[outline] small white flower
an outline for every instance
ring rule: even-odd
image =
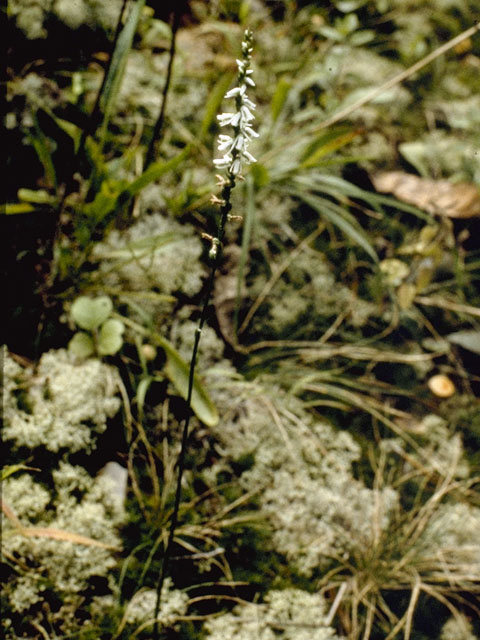
[[[228,167],[232,164],[233,160],[233,157],[229,154],[225,154],[222,158],[213,160],[214,164],[217,168],[224,168]]]
[[[233,148],[240,150],[242,150],[246,145],[246,138],[241,135],[240,135],[235,138],[235,140],[233,144]]]
[[[230,171],[233,175],[237,175],[240,173],[241,167],[241,163],[239,158],[235,158],[235,159],[230,167]]]
[[[249,125],[246,125],[244,128],[244,134],[247,139],[250,139],[250,137],[259,137],[259,134],[252,129]]]
[[[243,119],[246,123],[254,119],[253,115],[247,106],[243,105],[240,109],[240,114],[236,114],[237,117],[239,115],[238,120],[243,117]],[[233,123],[233,118],[232,120],[232,125]]]
[[[242,85],[241,87],[236,87],[227,92],[224,97],[227,99],[232,98],[238,95],[244,95],[246,91],[246,85]]]
[[[251,43],[252,35],[247,29],[242,44],[242,60],[236,59],[238,70],[238,86],[228,91],[225,95],[225,99],[235,99],[236,112],[224,112],[216,117],[221,127],[231,125],[234,129],[234,136],[220,135],[218,139],[218,150],[224,153],[223,157],[214,160],[214,165],[218,168],[227,168],[232,175],[238,175],[241,171],[242,163],[249,164],[257,160],[247,150],[248,144],[252,138],[259,137],[250,124],[254,117],[253,112],[257,105],[247,97],[247,89],[256,85],[250,76],[254,72],[249,68],[252,50]]]
[[[256,158],[250,153],[248,151],[244,150],[242,153],[242,157],[248,161],[248,163],[254,163],[256,162]]]
[[[223,151],[227,149],[229,153],[234,146],[235,142],[230,136],[226,135],[220,135],[219,138],[218,150]]]
[[[217,116],[218,121],[219,119],[220,126],[225,126],[229,124],[231,124],[232,119],[235,114],[226,112]]]

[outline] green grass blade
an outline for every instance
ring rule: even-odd
[[[129,185],[122,193],[121,198],[127,197],[132,197],[138,194],[144,187],[153,182],[169,171],[174,170],[187,157],[190,152],[190,145],[187,145],[177,156],[165,162],[163,161],[152,163],[146,171]]]
[[[56,173],[51,153],[49,147],[49,141],[40,127],[36,114],[34,115],[35,135],[30,135],[30,140],[33,147],[44,170],[45,179],[49,188],[56,188],[57,182]]]
[[[282,77],[279,80],[272,99],[270,107],[271,111],[271,116],[274,123],[277,120],[285,104],[290,90],[292,85],[287,79]]]
[[[200,128],[200,137],[203,139],[209,131],[210,127],[215,120],[216,116],[219,112],[224,96],[231,84],[235,75],[233,72],[228,72],[221,76],[211,91],[207,100],[204,116]]]
[[[139,19],[145,5],[146,0],[137,0],[128,17],[124,27],[118,39],[117,44],[113,53],[112,62],[104,85],[102,94],[100,98],[100,108],[103,115],[100,139],[104,140],[106,131],[110,117],[120,89],[127,61],[128,56],[130,52]]]
[[[319,162],[325,156],[339,149],[348,144],[359,134],[359,130],[354,130],[342,128],[324,133],[313,140],[307,147],[303,155],[300,168],[304,169],[316,166]]]
[[[374,261],[378,262],[378,256],[367,235],[352,215],[341,207],[325,199],[315,195],[297,191],[291,191],[291,195],[298,197],[315,210],[322,217],[326,219],[341,230],[346,236],[365,251]]]
[[[190,367],[181,357],[171,344],[164,338],[155,333],[153,337],[158,345],[163,348],[167,357],[167,363],[165,367],[165,373],[179,394],[186,400],[188,396],[189,373]],[[206,425],[212,427],[217,426],[219,418],[216,408],[210,399],[206,390],[196,375],[194,375],[194,380],[191,407],[196,416]]]
[[[0,215],[14,215],[21,214],[30,213],[36,210],[35,207],[28,203],[14,203],[10,204],[4,204],[0,205]]]

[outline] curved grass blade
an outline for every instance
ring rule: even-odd
[[[102,120],[100,139],[104,140],[109,119],[119,92],[126,65],[127,59],[132,46],[133,40],[139,19],[145,5],[146,0],[137,0],[128,17],[124,27],[118,39],[112,58],[112,62],[107,75],[100,100],[100,108],[103,115],[103,122]]]
[[[188,388],[190,367],[181,357],[171,344],[161,336],[155,335],[154,337],[158,345],[163,348],[167,357],[167,363],[165,368],[165,372],[179,394],[186,400],[188,396]],[[206,425],[212,427],[217,426],[219,418],[216,408],[210,399],[205,389],[197,376],[194,375],[193,391],[192,395],[191,404],[192,409],[197,417]]]
[[[315,195],[298,191],[290,191],[291,195],[299,198],[316,211],[322,217],[326,219],[341,230],[346,236],[365,251],[374,261],[378,262],[378,256],[367,235],[352,215],[341,207],[330,201]]]
[[[211,125],[216,119],[216,115],[218,114],[225,95],[233,80],[235,74],[231,72],[227,72],[221,76],[212,89],[208,97],[203,118],[200,129],[200,137],[203,139],[209,131]]]
[[[169,341],[155,331],[151,331],[127,317],[117,315],[125,324],[142,335],[147,335],[152,342],[163,349],[166,355],[167,361],[165,368],[165,373],[181,397],[187,400],[190,368],[180,355]],[[196,416],[206,425],[212,427],[217,425],[219,418],[218,413],[205,388],[196,374],[194,377],[193,392],[191,403],[191,407]]]

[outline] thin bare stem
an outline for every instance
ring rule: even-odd
[[[170,87],[176,43],[176,35],[178,30],[180,15],[178,8],[171,13],[171,40],[169,53],[169,57],[166,76],[162,96],[161,108],[150,139],[145,161],[145,170],[149,167],[153,160],[155,151],[155,146],[156,142],[161,140],[161,136],[163,128],[165,116],[168,91]]]
[[[178,472],[174,504],[167,543],[164,554],[161,574],[157,586],[157,596],[154,615],[155,621],[154,640],[159,640],[160,626],[158,618],[161,602],[161,595],[164,583],[168,573],[174,536],[178,523],[178,515],[181,497],[182,479],[185,467],[185,460],[189,431],[189,426],[192,413],[191,404],[198,349],[202,331],[205,322],[210,301],[213,290],[216,272],[220,263],[222,242],[224,237],[226,224],[231,207],[230,200],[230,194],[235,185],[235,177],[230,172],[221,194],[223,202],[220,213],[220,220],[217,237],[218,243],[216,245],[218,249],[214,255],[206,288],[204,301],[199,321],[196,330],[189,371],[186,415],[182,433],[181,447],[177,463],[178,467]]]

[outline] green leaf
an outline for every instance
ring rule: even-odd
[[[73,304],[71,310],[71,315],[76,324],[82,328],[91,331],[98,328],[109,316],[113,310],[113,305],[109,297],[104,296],[94,299],[89,298],[85,296],[80,296]]]
[[[89,218],[98,223],[105,219],[111,212],[115,210],[118,204],[118,200],[123,184],[122,182],[110,180],[103,180],[101,184],[100,189],[97,193],[93,201],[85,204],[82,208],[83,213]]]
[[[325,156],[341,148],[352,141],[360,133],[358,131],[347,130],[343,129],[330,131],[321,134],[309,144],[303,155],[300,168],[309,168],[314,166]]]
[[[24,188],[20,188],[17,193],[19,201],[40,204],[52,204],[56,199],[44,189],[34,190]]]
[[[119,92],[127,61],[128,56],[130,52],[140,16],[145,5],[145,0],[137,0],[130,12],[123,29],[118,39],[117,44],[113,53],[112,60],[105,82],[100,100],[100,105],[103,116],[101,139],[104,138],[109,119]]]
[[[446,336],[448,341],[476,354],[480,354],[480,331],[474,330],[465,330],[461,331],[455,332]]]
[[[116,353],[121,349],[123,342],[122,335],[125,329],[124,325],[119,319],[108,319],[102,326],[101,326],[98,339],[98,353],[101,355],[112,355]]]
[[[249,173],[252,177],[254,181],[255,188],[259,189],[268,185],[270,181],[269,173],[265,166],[259,163],[254,163],[250,168]]]
[[[70,136],[74,144],[74,151],[77,152],[81,136],[81,130],[78,126],[71,122],[59,117],[52,113],[49,113],[59,127],[66,133]]]
[[[0,205],[0,214],[8,215],[12,215],[28,213],[35,211],[35,207],[30,204],[26,203],[14,203],[12,204],[6,204]]]
[[[173,170],[187,157],[190,152],[190,145],[187,145],[177,156],[165,162],[161,161],[152,163],[146,171],[123,190],[119,198],[132,197],[139,193],[144,187],[153,182],[169,171]]]
[[[45,135],[39,125],[36,115],[34,115],[35,135],[30,135],[30,140],[43,167],[45,180],[48,186],[52,188],[56,188],[57,182],[56,173],[50,150],[51,142]]]
[[[238,16],[240,24],[244,25],[246,23],[247,19],[249,16],[251,8],[251,4],[250,0],[243,0],[240,5],[240,6],[238,10]]]
[[[148,331],[141,325],[128,318],[124,318],[124,323],[140,334],[144,336],[148,335],[149,341],[155,344],[163,349],[166,355],[167,361],[165,368],[165,373],[179,394],[186,400],[188,396],[188,388],[190,367],[181,357],[170,342],[157,333]],[[206,425],[212,427],[217,425],[219,419],[217,411],[214,405],[210,399],[207,392],[196,374],[194,380],[191,407],[196,416]]]
[[[275,122],[280,114],[284,106],[289,92],[292,85],[289,81],[282,77],[279,80],[272,99],[270,107],[272,120]]]
[[[152,337],[155,341],[165,352],[167,358],[167,362],[165,368],[165,373],[179,394],[186,400],[188,396],[188,388],[190,367],[181,357],[172,345],[164,338],[155,333]],[[204,387],[197,376],[195,374],[194,379],[191,406],[194,413],[202,422],[208,426],[213,427],[217,425],[219,418],[216,408],[210,399]]]
[[[12,475],[18,471],[25,470],[35,470],[34,468],[21,464],[16,464],[12,465],[9,465],[4,467],[1,472],[1,480],[2,482]]]
[[[328,220],[337,227],[356,244],[365,250],[367,254],[371,256],[374,261],[378,262],[378,256],[367,235],[353,216],[348,211],[337,205],[325,199],[315,195],[302,192],[291,191],[292,195],[297,196],[312,208],[317,211],[320,216]]]
[[[344,13],[349,13],[356,10],[365,4],[366,4],[366,0],[338,0],[335,4],[338,10]]]
[[[401,143],[399,146],[399,150],[401,154],[418,172],[422,177],[429,177],[429,169],[427,155],[428,157],[428,152],[426,144],[421,141],[412,141],[414,142]]]
[[[87,358],[95,352],[95,348],[94,343],[90,335],[84,332],[77,332],[70,341],[68,345],[68,349],[72,352],[79,357],[83,358]]]

